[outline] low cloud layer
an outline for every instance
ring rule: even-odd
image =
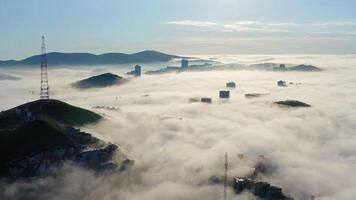
[[[354,133],[356,112],[355,73],[356,56],[314,56],[310,55],[288,56],[215,56],[227,63],[237,62],[249,64],[268,61],[282,63],[313,64],[326,70],[322,72],[311,73],[293,72],[231,71],[170,74],[155,76],[143,76],[137,79],[132,79],[125,85],[79,92],[67,85],[72,82],[96,74],[97,70],[85,69],[49,69],[52,97],[89,109],[99,105],[120,107],[119,111],[93,110],[106,116],[100,124],[83,128],[106,141],[120,144],[123,151],[131,158],[135,160],[135,165],[131,170],[109,176],[98,177],[90,172],[70,166],[63,167],[62,176],[39,179],[29,183],[21,182],[9,185],[3,185],[0,190],[9,198],[24,198],[35,197],[39,199],[125,199],[129,200],[142,199],[222,199],[222,186],[213,186],[208,184],[208,180],[212,175],[223,176],[223,154],[228,151],[230,164],[229,177],[245,175],[250,172],[258,155],[265,155],[276,167],[276,171],[263,179],[282,188],[288,194],[298,199],[306,199],[313,195],[318,199],[353,199],[356,194],[353,188],[356,183],[356,146]],[[5,86],[0,88],[1,111],[38,97],[27,91],[38,91],[38,74],[32,70],[0,70],[4,74],[12,74],[22,78],[17,81],[2,80],[1,84]],[[311,104],[313,108],[287,109],[272,104],[275,100],[295,99]],[[218,100],[218,91],[223,89],[227,81],[236,81],[239,88],[232,90],[230,102],[225,102]],[[213,97],[213,104],[188,103],[188,99],[194,97]],[[285,88],[276,87],[277,80],[302,83]],[[268,93],[269,95],[254,99],[246,99],[243,95],[247,93]],[[106,70],[123,75],[124,71],[112,68]],[[239,199],[254,199],[251,195],[245,194]],[[247,160],[240,160],[237,154],[244,154]],[[230,189],[229,198],[236,196]]]

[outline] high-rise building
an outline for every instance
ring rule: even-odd
[[[182,59],[181,62],[181,68],[186,68],[186,70],[189,66],[189,61],[186,59]]]
[[[226,82],[226,87],[229,88],[236,88],[236,83],[234,82],[228,82],[227,84]]]
[[[223,90],[219,92],[219,97],[222,99],[229,99],[230,97],[230,91],[226,90],[228,91],[226,91]]]
[[[136,65],[135,68],[134,75],[137,77],[141,76],[141,66],[140,65]]]

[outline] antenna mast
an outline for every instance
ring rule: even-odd
[[[224,155],[225,159],[225,163],[224,165],[225,169],[224,182],[224,200],[227,200],[227,177],[228,161],[228,155],[226,151],[225,153],[225,157]]]
[[[48,100],[49,98],[49,86],[48,79],[47,66],[47,62],[45,46],[45,40],[44,36],[42,36],[42,40],[41,57],[41,78],[40,95],[40,99],[43,99]]]

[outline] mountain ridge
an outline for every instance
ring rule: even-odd
[[[104,65],[115,64],[141,63],[166,62],[176,58],[183,58],[175,55],[166,54],[161,52],[149,50],[139,52],[130,54],[122,53],[106,53],[102,54],[82,53],[71,53],[53,52],[47,53],[47,61],[49,65],[96,65],[100,64]],[[34,55],[21,60],[0,60],[0,66],[8,66],[31,65],[39,65],[41,61],[41,55]]]

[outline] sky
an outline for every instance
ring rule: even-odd
[[[146,50],[156,50],[169,53],[185,55],[194,54],[351,54],[356,52],[356,0],[312,0],[171,0],[63,0],[59,1],[37,0],[0,0],[0,59],[22,59],[40,52],[40,42],[42,34],[46,36],[47,51],[52,52],[88,52],[97,54],[109,52],[124,52],[128,53]]]

